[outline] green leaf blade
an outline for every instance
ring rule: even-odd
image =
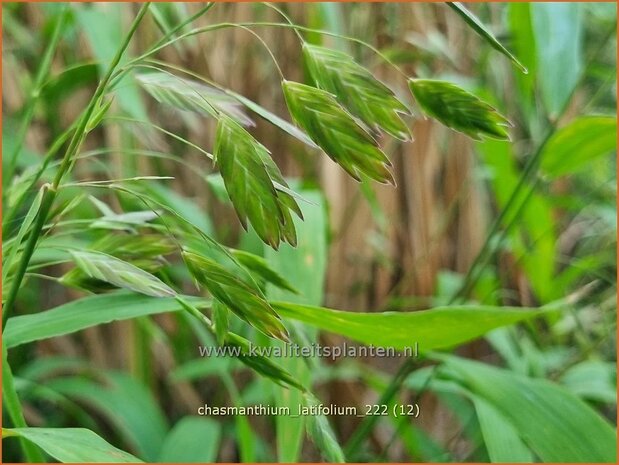
[[[532,379],[481,363],[456,357],[447,357],[441,356],[450,372],[475,394],[483,398],[492,405],[507,419],[511,422],[531,449],[545,462],[566,463],[576,462],[597,463],[616,463],[616,434],[614,428],[595,411],[581,400],[562,387],[543,379]]]
[[[158,298],[122,291],[107,294],[88,296],[59,306],[52,309],[36,313],[9,318],[3,336],[4,343],[9,349],[27,343],[73,333],[93,326],[145,316],[181,310],[180,304],[173,298]],[[190,301],[196,306],[210,306],[210,299],[199,298],[184,296],[183,298]]]
[[[617,150],[617,119],[613,116],[585,116],[577,119],[557,131],[546,144],[543,150],[541,168],[545,173],[553,178],[574,173],[584,168],[597,158]]]
[[[214,463],[216,460],[221,439],[221,428],[218,423],[208,418],[192,417],[188,416],[180,420],[172,429],[166,437],[163,443],[161,452],[158,458],[158,463]]]
[[[345,336],[357,341],[375,346],[390,347],[400,350],[411,348],[417,343],[420,351],[451,347],[481,336],[492,329],[526,320],[547,313],[539,310],[504,307],[468,306],[439,307],[434,309],[411,312],[393,312],[371,313],[350,312],[283,302],[271,302],[272,306],[281,316],[304,322],[324,330]]]
[[[143,463],[137,458],[113,446],[92,431],[81,428],[17,428],[3,430],[3,436],[7,431],[10,436],[16,436],[24,438],[39,446],[55,459],[63,463]]]
[[[531,452],[522,441],[516,428],[491,404],[490,404],[481,397],[473,396],[473,401],[486,447],[490,458],[493,463],[507,463],[511,462],[522,463],[532,463],[534,460]]]
[[[98,379],[89,379],[83,376],[60,376],[44,381],[47,387],[57,393],[86,405],[89,410],[93,410],[111,424],[125,443],[143,459],[150,462],[156,459],[169,426],[166,418],[154,397],[147,387],[130,375],[120,372],[105,371],[98,373]]]
[[[551,118],[556,118],[568,102],[577,84],[583,69],[583,46],[584,26],[583,22],[582,5],[576,2],[531,2],[531,23],[534,34],[537,57],[537,64],[542,100]]]
[[[459,2],[448,2],[447,5],[454,10],[457,14],[461,16],[467,24],[491,46],[496,50],[508,57],[523,73],[527,74],[528,70],[509,50],[504,47],[479,19]]]

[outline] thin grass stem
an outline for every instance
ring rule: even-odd
[[[152,49],[126,63],[124,67],[117,72],[115,78],[119,75],[125,72],[125,69],[149,57],[164,48],[177,42],[178,41],[191,36],[227,28],[275,27],[315,33],[338,38],[362,45],[370,50],[378,56],[406,79],[410,77],[405,73],[390,59],[374,46],[360,39],[324,30],[284,23],[272,22],[250,22],[232,23],[224,22],[191,30]]]
[[[86,128],[99,100],[104,93],[111,78],[141,21],[149,9],[150,1],[143,4],[132,24],[129,31],[111,63],[105,76],[98,86],[74,133],[59,169],[51,185],[44,186],[44,193],[40,209],[26,243],[22,257],[3,308],[2,321],[3,332],[9,317],[13,310],[14,304],[29,263],[56,196],[58,187],[62,179],[74,162],[74,158],[86,136]]]
[[[14,381],[11,369],[8,360],[6,349],[3,344],[2,351],[2,386],[3,410],[6,411],[14,427],[20,428],[27,427],[20,401],[14,385]],[[45,457],[37,446],[24,439],[20,439],[20,443],[27,463],[46,463]]]

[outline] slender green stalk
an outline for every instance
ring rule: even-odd
[[[365,439],[370,433],[380,417],[375,415],[370,415],[363,418],[360,424],[346,444],[344,448],[344,453],[348,461],[353,461],[354,454],[359,451],[360,447]],[[380,398],[376,403],[378,405],[386,405],[390,403],[399,390],[401,385],[413,370],[415,365],[415,358],[408,358],[402,365],[387,387],[383,392]]]
[[[42,230],[57,194],[58,187],[63,177],[69,170],[75,160],[75,156],[87,134],[86,128],[95,109],[100,99],[104,93],[111,78],[141,21],[148,10],[150,2],[143,4],[132,24],[130,29],[112,61],[105,76],[99,84],[85,112],[81,118],[52,184],[46,188],[40,209],[27,241],[15,276],[6,301],[3,307],[2,324],[3,331],[11,313],[24,276]]]
[[[16,168],[17,160],[33,117],[36,104],[40,95],[41,89],[50,69],[53,56],[60,39],[63,26],[67,17],[68,8],[66,4],[58,15],[52,35],[39,66],[27,104],[21,124],[16,137],[16,143],[15,147],[8,157],[8,161],[7,166],[3,175],[3,188],[12,178]]]
[[[543,150],[548,141],[555,131],[554,125],[548,131],[543,141],[538,147],[534,154],[529,157],[522,173],[508,200],[503,208],[492,224],[480,251],[476,256],[465,277],[462,284],[455,294],[449,299],[448,305],[466,297],[476,284],[481,274],[480,270],[486,265],[496,250],[493,246],[495,237],[519,198],[525,187],[536,173],[540,163]],[[509,224],[513,224],[520,215],[514,215]],[[507,233],[508,227],[507,224],[503,231],[503,234]]]
[[[469,269],[461,286],[450,300],[449,305],[461,299],[465,299],[481,277],[481,271],[488,263],[511,228],[515,224],[524,208],[521,204],[518,211],[500,233],[500,228],[526,186],[535,178],[546,145],[557,129],[556,123],[550,122],[546,135],[534,153],[529,157],[517,184],[499,215],[492,224],[480,251]],[[573,96],[584,80],[590,64],[594,63],[605,48],[609,39],[615,33],[615,29],[611,28],[607,32],[596,52],[588,61],[571,91],[570,95],[559,112],[555,122],[561,119],[569,106]],[[496,234],[499,234],[499,239],[494,241]],[[529,187],[530,191],[534,189],[534,185]],[[532,192],[525,195],[530,196]]]
[[[27,427],[21,406],[14,384],[13,376],[7,360],[7,354],[6,349],[3,345],[2,350],[2,376],[3,408],[7,413],[14,427]],[[35,445],[21,438],[20,443],[23,450],[26,462],[33,463],[42,463],[46,462],[45,457]]]
[[[142,19],[148,10],[149,3],[145,3],[141,8],[132,25],[124,41],[113,60],[106,75],[99,85],[79,123],[52,185],[45,185],[40,209],[27,241],[15,276],[5,303],[3,307],[2,326],[3,331],[11,313],[29,263],[56,196],[58,187],[64,175],[69,169],[75,157],[86,134],[86,127],[94,110],[122,56]],[[19,400],[13,384],[9,365],[5,357],[3,357],[3,398],[13,422],[17,427],[26,427],[27,425],[23,416]],[[22,442],[26,461],[32,463],[42,463],[45,459],[33,445]]]
[[[153,48],[139,56],[127,62],[116,74],[113,78],[116,78],[124,73],[126,69],[147,58],[164,48],[188,37],[227,28],[240,28],[245,29],[255,27],[275,27],[299,31],[310,32],[342,39],[361,45],[369,49],[387,63],[396,71],[407,79],[410,77],[400,69],[397,65],[378,49],[367,42],[357,38],[344,35],[325,30],[285,23],[271,22],[246,22],[234,23],[224,22],[191,30]]]
[[[121,46],[112,61],[105,76],[100,82],[93,96],[90,101],[87,109],[76,130],[60,167],[52,184],[57,189],[63,177],[73,163],[75,154],[78,150],[86,135],[86,128],[95,109],[101,97],[104,93],[110,80],[112,77],[139,24],[146,13],[151,2],[147,2],[142,6]]]
[[[410,421],[410,417],[404,416],[400,416],[397,420],[397,426],[390,440],[383,449],[378,461],[382,462],[386,459],[387,453],[398,437],[404,426],[406,424]],[[411,404],[417,404],[428,389],[432,380],[436,377],[439,365],[434,365],[431,370],[431,372],[418,391],[416,392]]]
[[[189,303],[184,299],[180,296],[178,294],[175,298],[176,300],[187,313],[191,315],[202,323],[208,330],[212,335],[216,336],[215,328],[213,324],[208,317],[201,312],[194,306]]]
[[[174,43],[181,38],[188,37],[186,34],[176,38],[172,38],[175,34],[207,12],[215,5],[215,2],[209,2],[208,4],[193,15],[170,30],[143,54],[136,59],[132,59],[129,64],[140,61],[145,57],[152,55],[166,46]],[[132,66],[125,66],[114,75],[112,83],[110,87],[114,88],[118,81],[124,77],[124,74],[130,70]]]
[[[292,26],[295,26],[293,22],[287,14],[280,8],[279,8],[275,5],[268,2],[261,2],[265,7],[270,8],[277,12],[279,15],[283,17],[286,22]],[[299,39],[302,45],[305,44],[305,40],[297,28],[293,29],[295,33]]]
[[[128,117],[120,116],[110,116],[105,118],[106,120],[113,121],[120,121],[129,122],[137,124],[142,124],[148,126],[157,130],[176,140],[185,144],[203,154],[207,157],[212,160],[214,156],[197,145],[172,132],[167,130],[162,127],[149,122],[136,119]]]
[[[164,43],[178,32],[182,30],[186,26],[191,23],[210,10],[214,5],[215,7],[215,2],[209,2],[206,6],[202,8],[197,12],[185,20],[180,23],[169,31],[150,48],[153,49]]]
[[[56,189],[48,184],[43,187],[43,195],[40,208],[32,228],[32,230],[26,242],[24,250],[16,271],[15,277],[11,284],[8,296],[3,307],[2,318],[2,330],[4,331],[5,326],[11,313],[24,276],[26,272],[30,259],[34,251],[37,242],[52,206],[56,195]],[[20,244],[15,244],[16,248]]]

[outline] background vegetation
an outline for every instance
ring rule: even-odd
[[[615,462],[616,458],[616,9],[611,3],[470,4],[485,27],[461,8],[440,4],[165,4],[3,4],[3,439],[3,461],[341,461]],[[199,358],[198,345],[275,345],[287,337],[300,345],[370,344],[400,348],[418,342],[421,357],[313,359]],[[347,406],[419,404],[419,416],[317,417],[199,417],[196,408],[205,405],[307,405],[319,403]],[[439,86],[424,79],[444,80],[459,87]],[[387,85],[394,95],[377,86],[372,75]]]

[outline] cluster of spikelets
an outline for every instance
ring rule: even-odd
[[[285,102],[298,129],[238,94],[163,71],[139,75],[138,82],[158,101],[184,111],[196,112],[217,119],[217,129],[212,158],[219,170],[229,197],[244,228],[250,224],[263,241],[277,250],[282,241],[296,246],[297,238],[293,216],[303,217],[295,193],[291,191],[267,148],[257,141],[247,129],[254,124],[244,109],[249,108],[314,149],[319,148],[356,180],[367,178],[383,183],[395,184],[389,159],[380,147],[379,140],[384,134],[402,141],[412,141],[409,126],[403,117],[412,115],[410,109],[384,84],[346,53],[304,43],[303,57],[312,85],[283,80],[282,85]],[[206,287],[213,298],[212,309],[213,326],[220,344],[244,345],[237,340],[229,340],[227,317],[229,310],[266,335],[286,341],[289,334],[253,277],[286,288],[287,284],[255,256],[223,252],[220,245],[200,250],[183,249],[182,256],[197,285]],[[454,84],[433,80],[409,79],[408,84],[413,96],[425,114],[477,140],[483,136],[501,139],[509,138],[505,127],[510,123],[489,105]],[[106,255],[106,244],[102,244],[98,254],[75,256],[79,269],[64,277],[68,281],[99,280],[149,295],[176,296],[175,291],[145,271],[128,264],[116,263],[113,257]],[[262,369],[276,378],[267,362],[258,360]],[[123,273],[110,273],[112,268]]]
[[[303,58],[313,85],[283,80],[282,87],[287,107],[294,121],[307,137],[356,180],[366,177],[381,183],[395,184],[389,159],[377,142],[383,133],[402,141],[412,141],[408,123],[401,117],[412,114],[408,107],[384,84],[346,53],[305,43],[303,47]],[[302,219],[301,211],[268,149],[258,142],[245,128],[254,124],[243,112],[240,101],[233,93],[219,90],[207,85],[165,73],[155,73],[139,75],[138,80],[149,93],[159,101],[186,111],[198,112],[217,118],[218,122],[213,158],[219,169],[231,201],[244,228],[250,223],[262,241],[277,249],[282,241],[297,245],[293,214]],[[409,79],[408,83],[414,97],[425,113],[449,127],[476,139],[485,136],[501,139],[509,138],[506,129],[510,123],[492,107],[472,94],[448,82],[423,79]]]

